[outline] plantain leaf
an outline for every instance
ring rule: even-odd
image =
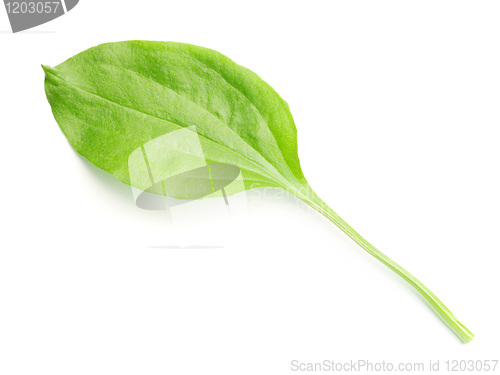
[[[313,192],[303,175],[298,157],[296,128],[287,104],[271,87],[254,73],[213,50],[187,44],[144,41],[128,41],[100,45],[80,53],[54,68],[43,65],[46,74],[45,90],[54,115],[72,147],[96,166],[112,174],[122,182],[143,189],[152,185],[151,192],[183,198],[198,198],[210,188],[204,180],[210,179],[212,190],[221,188],[240,171],[244,182],[228,193],[236,193],[242,190],[261,187],[279,187],[292,193],[328,218],[365,250],[398,274],[415,288],[434,309],[444,322],[465,342],[472,340],[473,335],[430,290],[411,274],[364,239]],[[219,180],[210,178],[210,165],[216,166],[214,172],[223,171]],[[168,188],[155,182],[168,180],[175,186]],[[158,176],[153,176],[148,160],[156,164],[153,169],[160,172]],[[176,176],[186,176],[180,183]],[[191,139],[196,133],[196,143]]]

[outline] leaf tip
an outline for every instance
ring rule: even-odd
[[[47,76],[49,73],[54,74],[55,69],[47,65],[45,65],[41,64],[41,66]]]

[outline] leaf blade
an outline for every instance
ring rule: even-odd
[[[241,160],[241,166],[274,181],[274,185],[278,185],[289,190],[296,190],[301,185],[285,160],[273,134],[259,111],[253,110],[248,113],[248,99],[241,99],[242,92],[230,85],[220,86],[226,79],[218,72],[210,73],[210,85],[203,85],[198,82],[198,86],[209,86],[203,91],[189,92],[189,87],[196,87],[195,81],[205,74],[210,68],[204,71],[197,62],[190,74],[184,72],[188,67],[185,61],[194,62],[193,57],[185,54],[196,52],[200,56],[207,53],[212,54],[213,59],[222,59],[220,54],[208,49],[177,43],[143,42],[134,41],[107,44],[92,48],[68,60],[54,69],[45,71],[75,87],[101,97],[126,108],[130,108],[184,127],[195,125],[199,134],[219,145],[223,145],[233,153],[231,157],[234,163],[235,153],[246,158],[254,167]],[[161,134],[147,129],[147,125],[143,122],[140,128],[134,130],[131,138],[128,133],[123,134],[123,128],[134,128],[129,124],[123,127],[123,118],[118,122],[109,117],[105,123],[114,125],[113,132],[124,135],[128,143],[136,147]],[[232,106],[228,110],[231,114],[232,123],[224,123],[211,107],[213,99],[207,99],[207,92],[211,93],[210,97],[227,97]],[[124,170],[124,158],[120,161],[121,171],[116,161],[113,165],[108,165],[103,158],[98,158],[93,157],[92,163],[106,170],[111,170],[122,182],[129,183]],[[51,100],[50,96],[59,88],[50,86],[50,81],[46,85],[50,104],[56,107],[61,100]],[[295,124],[287,123],[287,128],[294,139],[296,149]],[[154,60],[154,64],[143,64],[145,50],[150,52],[149,61]],[[274,103],[283,101],[274,91],[270,97]],[[212,150],[219,158],[207,156],[213,160],[221,160],[222,150]],[[157,69],[159,63],[164,64],[170,60],[169,68]],[[258,79],[261,86],[269,86],[255,75],[250,77],[254,81]],[[245,75],[250,71],[231,62],[230,66],[239,67]],[[74,91],[65,94],[66,99],[77,96]],[[68,121],[64,119],[57,120],[63,129]],[[81,149],[81,145],[73,140],[72,146],[76,149]],[[240,95],[237,104],[233,104],[235,92]],[[303,178],[300,165],[294,169]],[[292,118],[285,107],[283,116]],[[126,60],[124,68],[116,65]],[[160,52],[152,50],[153,46],[160,47]],[[167,132],[174,130],[167,127],[161,131]],[[74,110],[73,114],[77,113],[81,116],[83,112]],[[106,59],[112,59],[112,63],[102,61]],[[122,142],[117,149],[125,148]],[[184,71],[183,75],[179,76],[178,70]],[[186,76],[194,76],[186,81]],[[86,102],[79,97],[78,102]],[[108,155],[116,155],[108,151]],[[82,153],[87,157],[86,150]],[[218,81],[213,76],[220,77]],[[299,158],[294,158],[297,164]],[[73,103],[74,107],[80,103]],[[87,108],[85,112],[92,112]]]

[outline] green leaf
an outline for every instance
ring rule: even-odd
[[[122,182],[144,190],[155,181],[171,181],[175,186],[170,188],[157,184],[152,192],[186,198],[196,198],[209,188],[203,180],[209,178],[213,190],[222,186],[232,178],[228,172],[218,181],[210,178],[210,165],[236,165],[241,171],[243,181],[228,193],[236,193],[242,190],[261,187],[277,187],[287,190],[321,213],[340,228],[360,246],[407,281],[421,294],[437,313],[464,342],[470,341],[474,335],[463,326],[438,298],[416,278],[365,240],[314,193],[304,177],[298,157],[296,128],[287,103],[265,82],[254,73],[213,50],[186,44],[143,41],[130,41],[100,45],[80,53],[54,68],[43,66],[46,74],[45,88],[54,116],[73,148],[96,166],[112,174]],[[183,173],[187,178],[180,182],[174,177]]]

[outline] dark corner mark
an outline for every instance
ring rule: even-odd
[[[79,0],[4,0],[5,9],[6,9],[13,33],[23,31],[35,27],[53,20],[63,15],[73,9],[78,4]]]

